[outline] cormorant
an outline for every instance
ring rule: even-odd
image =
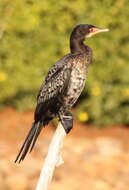
[[[35,111],[34,118],[34,122],[27,136],[15,161],[20,163],[25,157],[28,151],[31,152],[40,133],[42,129],[46,125],[54,118],[59,118],[67,134],[72,129],[73,125],[73,119],[72,114],[68,111],[74,104],[77,100],[81,93],[84,87],[87,74],[88,67],[92,60],[92,49],[83,43],[85,39],[90,37],[98,33],[108,31],[108,29],[103,29],[96,27],[92,25],[85,24],[81,24],[76,26],[73,30],[71,34],[70,41],[70,47],[71,53],[67,54],[52,66],[47,75],[40,89],[37,99],[37,105]]]

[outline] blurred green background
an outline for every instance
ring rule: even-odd
[[[93,49],[94,55],[93,64],[90,66],[86,86],[75,108],[75,117],[81,121],[103,126],[104,125],[124,124],[129,125],[129,26],[128,22],[129,14],[128,0],[102,0],[98,1],[78,0],[63,0],[59,1],[55,0],[21,0],[23,1],[15,0],[12,1],[8,0],[0,1],[0,107],[3,108],[5,106],[10,105],[20,110],[26,110],[34,108],[36,101],[36,96],[40,86],[50,66],[63,56],[69,52],[69,37],[72,29],[76,24],[85,23],[95,25],[99,27],[109,28],[110,32],[95,36],[85,42]]]

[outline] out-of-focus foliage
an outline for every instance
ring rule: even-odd
[[[128,0],[102,0],[98,1],[76,0],[63,0],[59,1],[53,0],[14,0],[12,1],[8,0],[0,1],[0,96],[1,106],[8,105],[12,105],[20,109],[30,109],[34,107],[35,102],[35,98],[42,81],[50,66],[63,56],[69,52],[69,38],[72,28],[79,23],[89,23],[101,27],[106,27],[110,28],[110,32],[97,35],[92,38],[87,40],[87,44],[92,47],[94,54],[93,64],[90,65],[86,87],[81,97],[77,106],[77,118],[81,121],[88,121],[97,124],[107,124],[105,125],[121,123],[124,124],[129,124],[129,26],[128,22],[129,14]]]

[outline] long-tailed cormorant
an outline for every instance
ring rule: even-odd
[[[20,163],[25,157],[28,151],[31,152],[40,133],[43,127],[45,127],[54,117],[59,118],[67,134],[72,129],[73,125],[73,119],[72,114],[68,111],[74,104],[77,100],[81,93],[84,87],[87,74],[88,67],[92,60],[92,49],[83,43],[85,39],[94,35],[98,33],[108,31],[108,29],[103,29],[96,27],[92,25],[85,24],[81,24],[76,26],[73,30],[71,34],[70,41],[70,47],[71,53],[67,54],[52,66],[47,75],[40,89],[37,99],[37,105],[35,111],[34,118],[34,122],[27,136],[15,161]]]

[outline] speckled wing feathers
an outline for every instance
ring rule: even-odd
[[[69,69],[67,68],[62,68],[62,70],[60,69],[61,71],[57,73],[51,77],[51,80],[47,81],[43,86],[43,87],[40,91],[40,93],[38,97],[38,104],[49,101],[50,100],[61,94],[63,94],[63,93],[67,86],[69,81],[71,71],[70,67]]]
[[[62,71],[64,67],[67,63],[70,57],[69,54],[65,56],[64,57],[54,64],[48,72],[46,78],[45,76],[45,80],[41,86],[41,87],[38,94],[37,99],[38,102],[38,97],[39,99],[41,93],[43,90],[45,86],[45,84],[46,84],[52,79],[59,73],[61,72],[61,69]]]
[[[49,81],[51,78],[52,77],[56,75],[57,73],[61,71],[61,70],[64,66],[64,64],[65,66],[70,58],[71,60],[71,58],[70,54],[69,54],[65,56],[55,63],[50,70],[49,70],[47,75],[45,79],[45,83]]]

